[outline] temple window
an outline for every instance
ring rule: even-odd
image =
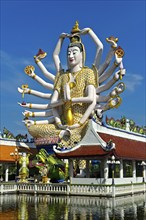
[[[123,172],[123,177],[132,177],[133,175],[133,170],[132,161],[130,160],[124,160],[123,163],[123,168],[124,174]]]

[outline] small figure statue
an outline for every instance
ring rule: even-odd
[[[29,171],[28,167],[29,163],[29,158],[30,154],[26,154],[25,152],[21,154],[23,155],[21,156],[20,157],[19,162],[20,166],[21,166],[19,170],[20,182],[25,183],[27,182],[27,178],[29,177]]]
[[[118,39],[113,37],[106,38],[107,42],[111,44],[111,48],[104,63],[100,65],[100,62],[103,49],[103,45],[91,28],[85,28],[80,31],[78,22],[76,22],[70,34],[66,33],[62,33],[60,36],[54,51],[53,56],[57,74],[55,76],[46,69],[41,60],[46,57],[47,54],[40,49],[37,55],[34,57],[35,61],[45,76],[54,83],[52,84],[47,82],[34,73],[35,70],[33,66],[27,66],[25,69],[25,73],[27,74],[46,88],[53,91],[50,93],[44,93],[26,88],[18,88],[18,91],[23,94],[29,94],[51,100],[48,104],[19,103],[22,107],[40,110],[44,110],[46,111],[37,112],[25,111],[23,114],[25,118],[24,122],[28,128],[29,133],[36,139],[44,138],[49,141],[51,137],[59,137],[59,147],[72,148],[83,138],[87,130],[89,119],[93,117],[94,113],[101,118],[104,111],[109,110],[107,109],[118,107],[121,103],[121,99],[119,95],[125,88],[124,83],[119,83],[107,96],[102,96],[101,93],[109,89],[120,79],[125,75],[125,70],[123,67],[122,59],[124,52],[121,47],[116,46]],[[89,34],[96,46],[96,50],[95,59],[91,68],[85,66],[85,49],[83,44],[81,41],[81,36]],[[63,42],[67,37],[70,41],[67,50],[67,61],[68,69],[65,71],[62,67],[59,56]],[[29,117],[47,117],[47,120],[30,120]],[[119,69],[109,81],[103,84],[114,72],[118,67]],[[109,66],[114,55],[115,59],[113,63],[109,68]]]
[[[42,183],[46,184],[46,182],[47,184],[49,180],[47,176],[48,172],[48,168],[47,165],[45,165],[41,167],[39,171],[39,172],[41,175],[42,179]]]

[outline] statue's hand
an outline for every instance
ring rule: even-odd
[[[88,28],[83,28],[85,29],[80,30],[80,34],[83,35],[88,34],[88,32],[92,29]]]
[[[125,89],[125,84],[122,82],[120,83],[115,87],[111,93],[111,97],[114,97],[118,95],[124,91]]]
[[[112,47],[115,48],[117,47],[117,43],[116,43],[118,40],[118,38],[110,37],[105,39],[107,40],[106,41],[111,44]]]
[[[24,110],[26,111],[21,113],[26,117],[32,117],[32,112],[27,110]]]
[[[18,104],[19,105],[22,107],[29,107],[29,104],[24,102],[20,103],[19,101]]]
[[[74,124],[70,126],[68,126],[68,129],[73,130],[71,129],[79,128],[81,126],[77,123],[75,124]]]
[[[64,38],[62,39],[66,38],[69,38],[70,36],[70,34],[66,33],[61,33],[60,38]]]
[[[27,127],[29,127],[33,125],[34,125],[34,121],[32,120],[25,120],[21,121],[24,122]]]
[[[122,62],[122,57],[119,57],[115,52],[115,61],[118,65],[119,64]]]
[[[120,69],[122,70],[117,71],[114,76],[114,78],[116,81],[120,79],[120,81],[125,74],[126,70],[124,69]]]
[[[34,72],[35,69],[34,66],[28,65],[30,66],[27,66],[24,70],[25,73],[29,76],[33,78],[34,78],[36,74]]]
[[[61,124],[57,124],[58,128],[63,130],[67,130],[65,129],[69,126],[66,125],[63,125],[60,123]]]
[[[26,93],[25,94],[29,92],[30,89],[26,88],[22,89],[19,87],[18,88],[18,92],[22,93]]]

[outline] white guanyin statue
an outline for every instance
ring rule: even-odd
[[[84,136],[87,130],[89,119],[93,117],[96,112],[96,120],[100,122],[103,114],[106,110],[117,107],[122,103],[119,94],[124,91],[125,87],[124,83],[120,82],[116,87],[112,89],[112,86],[125,75],[125,70],[123,66],[122,60],[124,53],[123,49],[117,45],[118,39],[112,36],[106,39],[111,46],[104,62],[100,64],[101,57],[103,49],[103,45],[91,28],[85,28],[80,31],[78,22],[76,22],[70,34],[62,33],[60,36],[53,54],[53,57],[56,69],[56,77],[46,69],[42,62],[47,54],[40,49],[38,53],[34,58],[36,63],[42,72],[52,83],[47,82],[37,75],[33,66],[27,66],[25,69],[25,73],[46,88],[53,92],[49,93],[43,93],[39,91],[31,89],[24,85],[20,88],[18,88],[18,91],[23,94],[28,94],[40,97],[48,100],[48,104],[19,103],[19,105],[25,108],[40,110],[38,111],[26,111],[22,113],[25,117],[24,123],[27,127],[29,132],[36,141],[38,140],[45,139],[48,144],[53,142],[51,141],[56,139],[56,144],[68,148],[74,147]],[[85,66],[85,49],[81,39],[85,35],[89,35],[95,43],[96,49],[95,59],[91,68]],[[63,42],[66,38],[70,40],[67,50],[67,60],[68,70],[63,70],[59,56]],[[46,120],[32,120],[31,117],[39,117],[46,118]],[[106,95],[102,95],[103,92],[111,88],[111,91]]]

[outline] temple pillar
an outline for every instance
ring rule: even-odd
[[[136,163],[133,159],[132,163],[133,171],[133,178],[136,178]]]
[[[104,167],[105,163],[104,160],[101,160],[100,167],[100,178],[104,178]]]
[[[74,175],[73,174],[73,160],[71,159],[69,159],[69,173],[71,175],[69,175],[71,179]]]
[[[104,174],[103,176],[105,180],[108,179],[109,168],[108,165],[107,160],[106,158],[103,162]]]
[[[121,158],[120,163],[120,178],[123,178],[123,160]]]
[[[86,160],[86,178],[89,178],[90,177],[89,166],[89,160]]]
[[[143,181],[146,182],[146,165],[144,165],[143,168]]]
[[[8,165],[5,165],[5,182],[8,182],[8,179],[9,167]]]
[[[146,163],[144,161],[143,170],[143,182],[146,182]]]

